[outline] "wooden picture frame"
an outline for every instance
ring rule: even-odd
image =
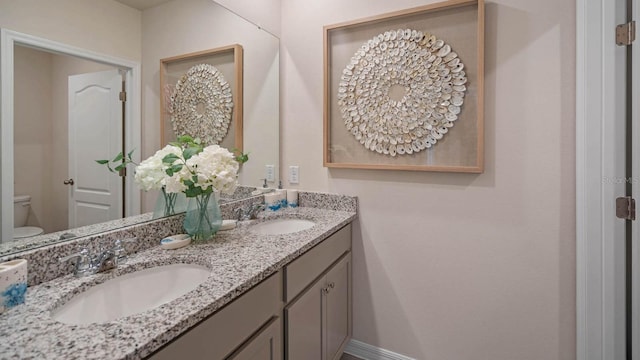
[[[230,150],[236,149],[242,152],[243,148],[243,47],[237,43],[232,45],[196,52],[160,59],[160,100],[161,122],[161,141],[163,146],[169,142],[175,140],[177,136],[173,131],[170,114],[167,108],[168,100],[171,91],[170,87],[175,85],[180,77],[192,67],[198,64],[207,64],[215,66],[229,84],[231,89],[233,100],[232,118],[227,135],[219,145]]]
[[[375,169],[472,173],[482,173],[484,169],[484,12],[484,0],[451,0],[324,27],[324,94],[323,165],[329,168]],[[360,133],[358,138],[348,127],[359,123],[349,121],[349,115],[343,116],[341,111],[346,109],[345,100],[339,100],[339,87],[349,87],[352,92],[350,100],[359,99],[353,95],[360,84],[352,86],[355,76],[345,80],[343,71],[350,71],[348,66],[361,66],[365,47],[368,41],[374,40],[374,47],[383,41],[380,36],[397,29],[412,29],[435,35],[451,46],[465,66],[464,70],[468,81],[465,85],[464,103],[454,111],[459,111],[450,130],[430,148],[419,147],[417,151],[400,155],[395,153],[396,146],[390,147],[386,129],[384,138],[383,149],[386,153],[380,153],[380,146],[372,150],[365,146],[376,147],[370,142],[364,143],[364,134]],[[365,125],[370,127],[374,120],[385,125],[385,119],[373,120],[376,116],[369,116]],[[361,114],[369,109],[358,108]],[[404,107],[406,98],[400,97]],[[386,102],[391,94],[391,87],[389,91]],[[383,141],[381,134],[377,141]],[[379,134],[376,129],[373,136]],[[340,101],[344,106],[340,108]]]

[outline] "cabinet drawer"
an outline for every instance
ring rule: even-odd
[[[281,304],[282,281],[280,271],[262,282],[258,285],[185,333],[154,354],[150,358],[155,360],[160,359],[222,359],[229,354],[265,324],[271,318],[279,315]]]
[[[323,273],[330,265],[351,248],[351,223],[344,227],[308,251],[290,264],[285,267],[285,291],[284,298],[286,304],[293,299],[315,279]]]

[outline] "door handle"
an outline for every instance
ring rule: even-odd
[[[69,180],[64,180],[63,183],[65,185],[72,185],[70,186],[74,185],[74,180],[72,179],[67,179]]]

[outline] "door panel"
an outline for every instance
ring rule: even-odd
[[[282,358],[281,353],[281,318],[275,317],[269,325],[256,336],[248,341],[250,342],[236,354],[230,357],[230,360],[278,360]]]
[[[295,302],[285,309],[285,315],[287,330],[287,359],[294,360],[300,359],[311,360],[322,360],[322,313],[321,309],[322,305],[321,300],[323,296],[321,292],[324,285],[324,280],[320,279]]]
[[[74,180],[69,193],[69,227],[72,228],[122,218],[122,177],[109,173],[105,167],[96,163],[96,159],[111,159],[122,150],[122,105],[119,99],[119,94],[122,88],[122,77],[117,69],[101,72],[69,76],[69,178]]]
[[[351,255],[349,255],[335,265],[327,275],[327,285],[329,290],[325,298],[326,302],[326,340],[326,355],[325,360],[335,360],[340,358],[341,354],[339,353],[350,337],[350,325],[351,320],[350,313],[350,308],[351,304],[349,291],[351,278]]]

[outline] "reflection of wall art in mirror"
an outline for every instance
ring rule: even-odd
[[[479,173],[483,172],[483,82],[484,0],[450,0],[415,8],[324,27],[325,57],[324,166],[329,167]]]
[[[162,143],[165,144],[176,139],[178,134],[200,138],[204,145],[216,144],[226,148],[242,151],[243,77],[243,50],[241,45],[232,45],[219,48],[161,59],[160,79],[161,83],[162,135]]]
[[[230,87],[224,76],[211,64],[199,64],[190,68],[187,73],[183,75],[177,83],[170,99],[171,103],[168,108],[175,133],[188,135],[194,138],[200,138],[204,144],[220,144],[227,134],[233,108],[233,100]]]
[[[458,118],[464,99],[467,79],[463,64],[450,46],[434,35],[413,29],[400,29],[381,33],[364,43],[343,70],[337,93],[338,103],[347,130],[366,148],[377,153],[391,156],[408,155],[429,149],[445,136]]]

